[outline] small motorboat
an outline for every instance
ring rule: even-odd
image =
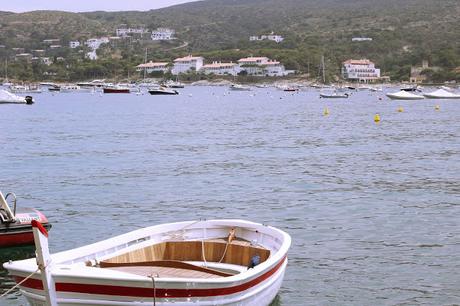
[[[295,92],[299,91],[299,89],[295,87],[287,87],[283,89],[283,91],[288,92]]]
[[[173,89],[161,86],[157,88],[152,88],[147,91],[152,95],[178,95],[179,93],[179,92]]]
[[[123,86],[115,85],[112,85],[108,86],[104,86],[103,89],[103,93],[105,94],[122,93],[130,93],[130,88]]]
[[[387,93],[386,96],[393,100],[417,100],[424,99],[424,97],[419,95],[417,95],[407,91],[402,91],[401,89],[401,91],[394,93]]]
[[[53,84],[49,86],[48,89],[49,92],[60,92],[61,90],[61,86],[60,86],[56,84]]]
[[[348,98],[349,96],[349,94],[347,93],[340,94],[338,93],[329,93],[331,94],[324,93],[320,93],[320,98]]]
[[[441,88],[433,92],[424,94],[422,95],[426,98],[433,99],[460,99],[460,94],[455,94],[446,90]]]
[[[421,91],[421,87],[420,87],[416,85],[414,86],[408,86],[400,88],[400,91],[412,92]]]
[[[166,87],[180,89],[180,88],[184,88],[185,86],[184,84],[178,81],[177,81],[170,80],[168,81],[164,84],[165,86]]]
[[[31,221],[34,220],[41,222],[48,230],[51,226],[48,222],[47,218],[40,212],[38,210],[31,208],[17,208],[16,201],[16,197],[14,193],[7,193],[5,197],[0,191],[0,247],[9,247],[21,245],[29,245],[34,243]],[[7,201],[7,200],[11,195],[13,203],[13,208],[11,209]]]
[[[39,85],[35,84],[31,84],[29,85],[10,85],[8,88],[8,90],[12,93],[41,93],[42,91]]]
[[[144,228],[106,240],[78,248],[50,255],[48,249],[48,234],[39,222],[33,221],[37,258],[6,262],[3,266],[17,283],[22,282],[19,287],[21,292],[32,305],[41,305],[46,301],[52,305],[168,305],[172,304],[185,305],[269,305],[276,296],[282,283],[288,260],[287,255],[291,242],[290,236],[282,230],[269,226],[242,220],[200,220],[165,224]],[[36,273],[37,269],[41,269],[40,274]]]
[[[27,104],[29,105],[34,103],[32,96],[24,96],[26,97],[19,96],[5,90],[0,90],[0,104]]]
[[[230,86],[230,90],[237,91],[249,91],[252,89],[248,86],[239,84],[233,84]]]

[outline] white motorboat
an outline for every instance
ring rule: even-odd
[[[269,305],[277,294],[281,286],[287,264],[287,253],[291,243],[291,237],[283,231],[273,227],[242,220],[206,220],[164,224],[141,229],[103,241],[71,250],[49,255],[46,231],[39,222],[33,221],[34,235],[37,251],[37,258],[8,262],[3,265],[17,283],[22,282],[19,287],[21,292],[32,305],[124,305],[234,305]]]
[[[69,85],[64,85],[60,86],[60,92],[63,93],[68,93],[73,92],[80,91],[80,86],[76,85],[68,84]]]
[[[349,96],[349,94],[347,93],[340,94],[336,92],[332,93],[320,93],[320,98],[348,98]]]
[[[441,88],[433,92],[424,94],[422,95],[426,98],[433,99],[460,99],[460,94],[455,94],[446,90]]]
[[[386,94],[390,99],[395,100],[417,100],[424,99],[424,97],[419,95],[414,94],[410,92],[401,90],[401,91],[394,93],[388,93]]]
[[[230,87],[231,90],[238,91],[249,91],[252,89],[248,86],[239,84],[232,84]]]
[[[169,80],[169,82],[168,80],[165,84],[164,83],[165,87],[174,88],[184,88],[185,86],[184,84],[178,81]]]
[[[41,93],[42,91],[39,85],[36,85],[32,84],[30,85],[10,85],[8,88],[9,91],[13,93]]]
[[[32,97],[30,96],[24,96],[26,97],[19,96],[5,90],[0,90],[0,104],[33,104],[34,102]]]
[[[179,93],[179,92],[173,89],[162,86],[160,86],[158,87],[151,88],[147,91],[152,95],[178,95]]]

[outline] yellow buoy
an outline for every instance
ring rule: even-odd
[[[436,105],[435,108],[436,111],[439,111],[440,110],[440,106],[438,105]]]
[[[378,123],[379,121],[380,123],[381,118],[380,120],[380,115],[379,114],[375,114],[374,117],[374,122]]]
[[[399,112],[403,112],[404,111],[403,107],[400,107],[396,110]]]
[[[324,116],[325,116],[329,115],[329,111],[328,107],[325,107],[324,112],[323,111]]]

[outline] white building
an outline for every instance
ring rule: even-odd
[[[52,60],[48,57],[41,57],[40,59],[42,63],[48,66],[50,66],[52,64]]]
[[[164,73],[168,71],[169,70],[168,63],[166,62],[154,62],[150,61],[150,62],[138,65],[135,70],[140,72],[145,70],[147,74],[148,73],[157,72],[162,72]]]
[[[240,72],[238,64],[230,62],[231,63],[214,62],[211,64],[207,64],[202,66],[201,71],[206,74],[225,75],[236,75]]]
[[[273,31],[272,33],[259,36],[250,36],[249,39],[251,41],[258,41],[267,40],[274,41],[277,43],[279,43],[283,41],[285,39],[280,35],[274,34]]]
[[[174,39],[175,30],[167,28],[158,28],[157,30],[153,31],[152,30],[151,39],[154,40],[170,40]]]
[[[70,41],[69,43],[69,47],[73,49],[78,47],[80,46],[80,42],[78,41]]]
[[[376,68],[374,63],[367,59],[356,60],[350,59],[344,62],[343,61],[342,71],[342,75],[344,79],[352,80],[362,82],[372,82],[380,78],[380,69]]]
[[[98,57],[97,56],[96,50],[92,50],[94,51],[87,52],[85,56],[87,58],[91,60],[97,60]]]
[[[143,36],[143,34],[148,33],[148,32],[149,31],[142,27],[136,28],[129,28],[125,26],[121,26],[121,27],[116,29],[116,36],[121,37],[127,37],[131,35],[129,34],[137,34]]]
[[[358,42],[367,41],[371,41],[374,39],[367,37],[353,37],[352,40],[352,42]]]
[[[91,49],[95,50],[99,48],[102,44],[109,43],[109,38],[107,37],[103,37],[99,38],[93,38],[89,39],[86,41],[86,45]]]
[[[246,71],[248,75],[263,76],[284,76],[294,72],[292,71],[286,71],[284,66],[280,62],[271,60],[266,57],[249,57],[247,58],[243,58],[238,61],[240,71]]]
[[[171,69],[172,74],[177,75],[181,73],[184,73],[192,71],[199,71],[203,65],[203,61],[204,61],[203,57],[195,57],[191,55],[182,58],[178,58],[174,60],[174,64],[172,70]]]

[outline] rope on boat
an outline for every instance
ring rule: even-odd
[[[2,298],[9,294],[10,293],[25,282],[26,281],[34,275],[40,270],[40,266],[38,269],[33,272],[21,281],[11,288],[1,295],[0,294],[0,298]]]
[[[153,288],[153,306],[156,306],[156,288],[155,279],[153,275],[154,274],[150,275],[151,280],[152,278]],[[158,275],[157,273],[157,277],[159,277]]]
[[[205,256],[205,249],[204,242],[204,238],[201,240],[202,244],[202,256],[205,268],[206,266],[207,268],[207,262]]]

